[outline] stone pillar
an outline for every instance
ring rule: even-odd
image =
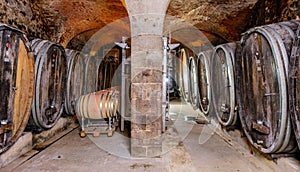
[[[125,0],[126,6],[129,14],[131,27],[131,79],[132,77],[131,93],[131,156],[136,157],[153,157],[161,154],[162,150],[162,142],[161,133],[162,129],[161,108],[162,75],[162,61],[163,57],[162,46],[162,33],[166,10],[170,0]]]

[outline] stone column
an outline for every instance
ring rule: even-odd
[[[162,142],[161,133],[162,129],[161,108],[162,75],[162,61],[163,57],[162,46],[162,33],[166,10],[170,0],[125,0],[126,6],[129,14],[131,27],[131,76],[132,80],[131,91],[131,152],[131,156],[136,157],[153,157],[161,154],[162,150]]]

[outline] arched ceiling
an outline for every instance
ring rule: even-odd
[[[124,17],[128,16],[127,12],[120,0],[88,0],[84,1],[80,0],[44,0],[42,1],[36,1],[35,5],[39,6],[42,9],[52,9],[56,12],[58,16],[65,19],[63,24],[61,28],[60,27],[60,32],[63,33],[59,41],[61,43],[66,46],[69,41],[76,36],[80,34],[86,34],[90,35],[92,30],[96,31],[101,28],[114,21]]]
[[[100,29],[117,20],[128,16],[124,1],[122,0],[59,0],[30,0],[33,15],[43,15],[43,17],[50,21],[59,21],[60,22],[55,22],[51,25],[43,23],[48,29],[55,36],[53,41],[59,42],[64,46],[76,47],[76,43],[79,48],[95,33]],[[213,44],[216,44],[227,41],[234,41],[239,40],[240,34],[249,28],[259,24],[259,20],[262,8],[261,0],[176,0],[171,0],[167,11],[167,15],[174,16],[180,20],[184,20],[202,31]],[[129,33],[129,23],[124,23],[118,30],[125,30]],[[286,4],[286,0],[281,0],[282,5]],[[125,33],[119,32],[120,36]],[[54,29],[50,30],[52,25]],[[276,3],[276,1],[268,1]],[[54,20],[56,18],[61,20]],[[265,2],[269,0],[264,0]],[[53,18],[52,20],[48,18]]]

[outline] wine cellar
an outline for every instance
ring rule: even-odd
[[[1,0],[0,17],[0,83],[2,99],[0,109],[0,171],[164,171],[168,172],[233,171],[300,171],[300,71],[300,0],[228,0],[187,0],[52,0],[39,1],[31,0]]]

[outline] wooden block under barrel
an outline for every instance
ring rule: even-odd
[[[107,134],[108,137],[111,137],[113,134],[115,130],[115,127],[114,127],[110,130],[107,129],[107,127],[86,127],[84,131],[82,132],[85,132],[87,134],[91,134],[95,137],[99,137],[101,133],[102,134]]]
[[[261,133],[266,135],[270,134],[270,130],[269,127],[265,126],[261,123],[261,124],[256,122],[252,122],[252,128],[257,131]]]

